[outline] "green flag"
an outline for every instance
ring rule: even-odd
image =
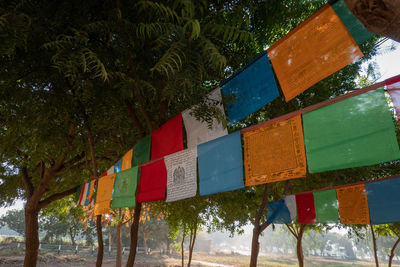
[[[375,34],[366,29],[362,23],[355,17],[347,7],[344,1],[345,0],[340,0],[338,1],[332,5],[332,7],[336,13],[348,30],[358,45],[369,39],[374,36],[375,36]]]
[[[328,190],[324,191],[316,192],[313,193],[314,197],[314,203],[316,214],[316,222],[319,223],[324,223],[337,222],[339,221],[338,204],[336,193],[336,190],[332,189],[333,190]]]
[[[387,103],[383,89],[377,89],[321,108],[310,112],[303,115],[303,125],[307,160],[308,168],[310,173],[323,172],[325,171],[371,165],[395,160],[400,158],[400,152],[396,137],[394,124],[392,120],[392,116]]]
[[[151,135],[147,135],[136,143],[133,149],[132,166],[137,166],[146,162],[150,161],[151,145]]]
[[[130,208],[135,206],[136,200],[136,193],[138,182],[139,173],[139,169],[136,165],[135,167],[117,173],[114,184],[114,189],[112,197],[112,202],[111,207],[112,209],[123,208]]]
[[[80,185],[76,192],[75,196],[75,200],[74,200],[77,205],[78,205],[78,204],[80,197],[82,189],[82,185]]]

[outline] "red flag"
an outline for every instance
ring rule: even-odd
[[[296,195],[296,201],[298,218],[298,222],[302,223],[303,224],[315,224],[316,222],[316,217],[315,208],[314,204],[313,193],[306,193],[304,194],[300,194]]]
[[[167,122],[158,129],[152,133],[151,160],[155,160],[163,157],[170,154],[183,150],[182,120],[182,115],[180,114],[175,117]]]
[[[145,202],[149,202],[161,200],[165,200],[165,191],[167,183],[167,170],[163,159],[158,161],[141,167],[138,191],[136,198],[138,203]]]
[[[396,76],[395,76],[384,81],[387,86],[387,90],[389,94],[396,112],[396,114],[398,119],[398,123],[400,126],[400,75]]]

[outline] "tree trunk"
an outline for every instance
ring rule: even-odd
[[[75,248],[76,244],[73,232],[72,227],[69,228],[69,233],[72,245],[73,245]]]
[[[116,267],[121,267],[122,265],[122,242],[121,235],[122,223],[119,223],[117,226],[117,234],[116,232],[117,238],[117,252],[116,263]]]
[[[112,246],[112,241],[111,226],[109,226],[108,237],[108,246],[109,256],[111,256]]]
[[[192,258],[193,251],[197,234],[197,230],[198,226],[197,224],[197,220],[196,219],[196,224],[194,226],[193,232],[192,230],[191,233],[189,247],[189,252],[188,265],[186,266],[190,267]]]
[[[304,256],[302,246],[302,238],[304,233],[305,227],[305,225],[301,223],[300,228],[297,238],[297,257],[298,259],[299,267],[303,267],[304,265]]]
[[[104,246],[102,232],[102,225],[101,221],[102,215],[97,215],[96,218],[96,226],[98,241],[98,250],[96,263],[96,267],[100,267],[102,266],[104,250]]]
[[[166,247],[166,254],[169,255],[170,245],[170,240],[171,239],[167,238]]]
[[[350,10],[364,25],[367,29],[379,35],[385,36],[397,41],[400,42],[400,1],[384,0],[345,0],[346,5]]]
[[[131,231],[130,250],[128,260],[126,266],[127,267],[133,267],[135,261],[138,238],[139,221],[140,217],[142,203],[136,203],[134,214],[134,219],[131,227]]]
[[[181,257],[182,265],[180,266],[184,267],[184,243],[186,232],[186,225],[184,225],[183,230],[182,236],[181,247]]]
[[[35,208],[30,208],[29,199],[25,209],[25,245],[26,247],[24,263],[24,267],[35,267],[37,264],[38,253],[39,243],[38,228],[39,230],[38,221],[38,212]]]
[[[144,229],[142,230],[143,242],[143,246],[145,250],[146,255],[148,251],[147,243],[146,230],[147,229]]]
[[[250,267],[256,267],[257,265],[258,256],[259,250],[259,237],[260,233],[259,226],[254,226],[253,230],[252,241],[251,254],[250,263]]]
[[[373,228],[373,227],[370,223],[370,227],[372,236],[373,243],[374,255],[376,267],[379,267],[379,262],[377,254],[377,247],[375,234]]]
[[[391,267],[392,266],[392,262],[394,257],[394,255],[396,248],[400,241],[400,237],[399,237],[393,246],[391,250],[391,253],[389,257],[388,267]]]
[[[260,225],[261,219],[267,208],[268,204],[268,184],[265,184],[263,195],[263,198],[256,215],[255,216],[253,224],[254,228],[253,229],[252,243],[250,261],[250,267],[255,267],[257,266],[257,262],[260,244],[259,246],[259,237],[263,230],[264,230],[270,225],[266,222]]]

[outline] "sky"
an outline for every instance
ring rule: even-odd
[[[382,53],[374,57],[371,61],[375,61],[378,64],[380,73],[382,75],[380,79],[377,81],[382,81],[386,79],[400,74],[400,43],[398,43],[389,39],[388,41],[387,41],[381,46],[380,51],[382,51]],[[392,46],[396,49],[392,51],[388,51],[391,46]]]
[[[386,79],[400,74],[400,44],[389,39],[384,42],[380,48],[381,53],[376,56],[372,58],[370,62],[376,62],[379,68],[379,73],[380,71],[381,77],[376,82],[382,81]],[[24,202],[19,199],[13,206],[6,208],[0,208],[0,217],[6,213],[10,209],[22,209]],[[367,68],[367,64],[363,64],[363,68]],[[394,47],[394,50],[390,50],[389,47]]]

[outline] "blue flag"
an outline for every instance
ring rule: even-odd
[[[201,196],[239,189],[244,187],[243,178],[243,167],[240,130],[236,132],[202,144],[198,146],[199,185]]]
[[[392,178],[394,179],[389,179],[375,182],[367,183],[365,185],[369,208],[371,224],[384,224],[396,222],[400,222],[400,200],[399,196],[400,188],[400,178]]]
[[[114,166],[114,173],[116,173],[121,172],[122,166],[122,157]]]
[[[270,223],[283,224],[292,222],[289,210],[287,206],[286,205],[284,200],[280,200],[271,202],[268,203],[267,214],[267,222]]]
[[[269,60],[268,55],[261,54],[254,60],[233,75],[221,84],[224,97],[228,99],[227,108],[228,117],[231,124],[239,121],[263,107],[279,96],[279,93]]]

